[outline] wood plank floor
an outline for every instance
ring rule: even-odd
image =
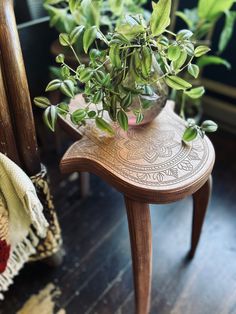
[[[55,313],[62,308],[69,314],[134,314],[134,301],[128,229],[123,200],[120,194],[96,177],[92,175],[92,195],[82,202],[79,197],[79,185],[75,174],[68,179],[59,175],[57,161],[53,160],[55,154],[52,152],[45,157],[50,158],[49,168],[51,173],[52,187],[63,232],[64,244],[66,254],[62,265],[57,268],[52,268],[41,263],[27,265],[16,279],[14,284],[6,295],[5,301],[0,303],[0,314],[15,314],[32,294],[36,294],[51,282],[61,290],[61,294],[56,299]],[[214,180],[213,195],[204,226],[200,243],[195,258],[190,263],[186,258],[190,243],[191,209],[192,203],[190,198],[170,205],[160,206],[152,206],[153,238],[154,247],[152,297],[151,314],[236,314],[236,153],[236,141],[234,137],[226,133],[219,132],[211,137],[215,145],[217,158],[213,176]],[[39,310],[38,314],[53,314],[43,313]]]

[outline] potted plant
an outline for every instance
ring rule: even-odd
[[[183,11],[177,11],[176,15],[182,19],[187,25],[189,30],[193,31],[193,38],[197,43],[206,45],[211,48],[211,40],[218,21],[225,15],[225,23],[219,37],[217,45],[218,49],[216,55],[204,55],[198,59],[197,64],[200,70],[200,74],[198,78],[200,85],[201,83],[201,77],[206,66],[213,65],[223,65],[229,70],[231,66],[228,61],[220,57],[220,56],[225,49],[232,36],[236,17],[236,12],[231,9],[235,0],[229,0],[225,1],[219,0],[198,0],[198,6],[191,9],[185,9]],[[188,116],[201,116],[201,100],[200,98],[194,101],[186,97],[184,101],[186,101],[186,110]],[[181,99],[178,94],[172,96],[179,104],[180,107]],[[183,73],[183,77],[189,80],[188,72]]]
[[[56,62],[60,63],[63,80],[55,79],[48,84],[46,91],[59,90],[71,99],[75,96],[77,82],[85,83],[84,96],[88,106],[81,108],[78,103],[78,109],[71,113],[66,103],[52,104],[46,97],[38,97],[34,99],[36,105],[45,109],[44,120],[51,130],[55,129],[57,114],[69,115],[72,123],[79,126],[86,123],[88,119],[95,120],[96,126],[112,135],[114,131],[111,123],[104,119],[104,113],[108,113],[111,119],[119,124],[121,128],[127,132],[129,125],[134,126],[148,123],[157,116],[165,105],[168,95],[168,87],[180,91],[185,96],[195,99],[201,97],[204,92],[204,86],[192,88],[192,84],[180,77],[182,71],[187,68],[193,77],[197,77],[200,68],[193,61],[211,50],[206,46],[201,45],[196,47],[192,40],[193,34],[190,30],[182,30],[175,34],[167,30],[170,23],[171,0],[159,0],[158,4],[153,2],[153,9],[150,19],[147,23],[142,15],[128,15],[107,38],[96,25],[89,28],[75,28],[70,34],[62,33],[59,37],[60,44],[71,49],[78,63],[78,67],[74,70],[66,62],[63,54],[57,55]],[[206,131],[213,132],[218,128],[213,121],[205,121],[200,127],[190,120],[183,136],[184,141],[193,140],[199,133],[202,137]],[[82,63],[73,46],[79,33],[83,35],[83,48],[85,53],[89,53],[89,62],[88,66]],[[104,49],[89,49],[96,41],[102,41]]]

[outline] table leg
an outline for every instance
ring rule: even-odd
[[[209,201],[211,196],[212,184],[212,177],[210,176],[206,183],[196,192],[193,195],[193,213],[192,232],[191,247],[190,254],[190,258],[193,258],[198,244],[201,232],[204,219]]]
[[[129,227],[131,248],[132,254],[133,267],[134,285],[135,289],[136,309],[136,314],[145,314],[149,313],[150,307],[151,284],[152,274],[152,244],[151,223],[149,205],[144,203],[139,202],[131,199],[125,196],[125,200]]]
[[[89,195],[90,189],[90,174],[87,172],[81,172],[79,173],[80,185],[80,194],[81,198],[85,198]]]

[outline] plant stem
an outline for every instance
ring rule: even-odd
[[[170,31],[166,29],[165,32],[175,37],[176,37],[176,34],[171,31]]]
[[[77,74],[75,70],[70,67],[70,66],[63,62],[62,64],[68,68],[68,69],[76,74]]]
[[[79,58],[72,45],[70,45],[70,47],[76,59],[81,66],[81,62]]]
[[[185,119],[185,115],[184,110],[185,109],[186,97],[183,91],[182,95],[181,106],[180,110],[180,114],[181,118]]]

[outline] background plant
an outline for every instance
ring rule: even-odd
[[[198,0],[198,6],[191,9],[184,9],[184,11],[179,11],[175,14],[180,17],[187,25],[189,30],[193,31],[193,37],[192,39],[199,43],[203,42],[211,48],[211,40],[218,21],[225,15],[225,23],[218,40],[218,50],[216,54],[206,55],[199,58],[197,64],[200,70],[199,80],[201,78],[204,68],[210,65],[223,65],[228,69],[232,68],[229,62],[221,57],[220,54],[224,51],[232,36],[236,17],[236,12],[232,10],[232,6],[235,1],[231,0],[222,1],[220,0]],[[187,103],[184,105],[186,113],[191,116],[194,114],[198,114],[201,109],[201,99],[193,100],[186,97],[182,100],[180,93],[175,93],[171,96],[176,102],[178,108],[181,102]],[[190,80],[188,71],[182,74],[185,79]]]
[[[62,46],[70,47],[78,63],[76,71],[65,63],[65,57],[61,54],[55,59],[61,66],[62,80],[57,79],[50,82],[45,91],[59,90],[67,96],[73,99],[77,82],[85,83],[84,96],[87,103],[86,108],[79,108],[70,114],[67,103],[52,105],[46,97],[36,97],[35,104],[40,107],[46,109],[44,113],[44,120],[51,130],[54,130],[58,114],[69,115],[72,122],[76,125],[84,125],[87,119],[94,119],[98,128],[113,134],[113,127],[103,118],[106,111],[113,121],[117,121],[124,130],[128,130],[128,119],[127,115],[134,100],[138,99],[140,105],[139,109],[135,109],[136,123],[141,123],[143,119],[143,111],[147,104],[143,101],[142,96],[153,96],[153,85],[166,83],[171,89],[179,91],[183,94],[183,99],[188,96],[194,99],[201,97],[205,91],[202,86],[192,88],[192,84],[180,77],[182,71],[187,69],[194,79],[198,77],[199,69],[194,60],[206,54],[210,49],[202,44],[196,47],[192,39],[193,33],[189,30],[182,30],[175,34],[167,30],[170,23],[171,0],[161,0],[157,3],[153,3],[153,11],[148,24],[142,15],[128,15],[117,28],[106,37],[96,25],[87,28],[82,25],[75,27],[70,34],[63,33],[58,37]],[[186,141],[193,140],[199,133],[202,137],[206,131],[213,132],[217,127],[213,121],[208,121],[200,127],[188,121],[188,127],[182,138]],[[83,38],[83,46],[85,53],[89,53],[89,65],[82,64],[73,46],[81,34]],[[106,49],[98,49],[98,40],[102,41]],[[155,71],[155,64],[161,67],[162,74]],[[88,50],[94,42],[97,49]],[[95,109],[91,107],[92,103],[96,105]],[[182,107],[180,115],[184,115]]]
[[[123,18],[126,13],[141,13],[145,11],[142,8],[142,6],[148,0],[44,0],[44,6],[48,13],[50,17],[50,25],[58,30],[59,33],[63,32],[69,33],[77,26],[82,25],[86,28],[97,26],[98,28],[102,27],[102,28],[106,27],[110,30]]]

